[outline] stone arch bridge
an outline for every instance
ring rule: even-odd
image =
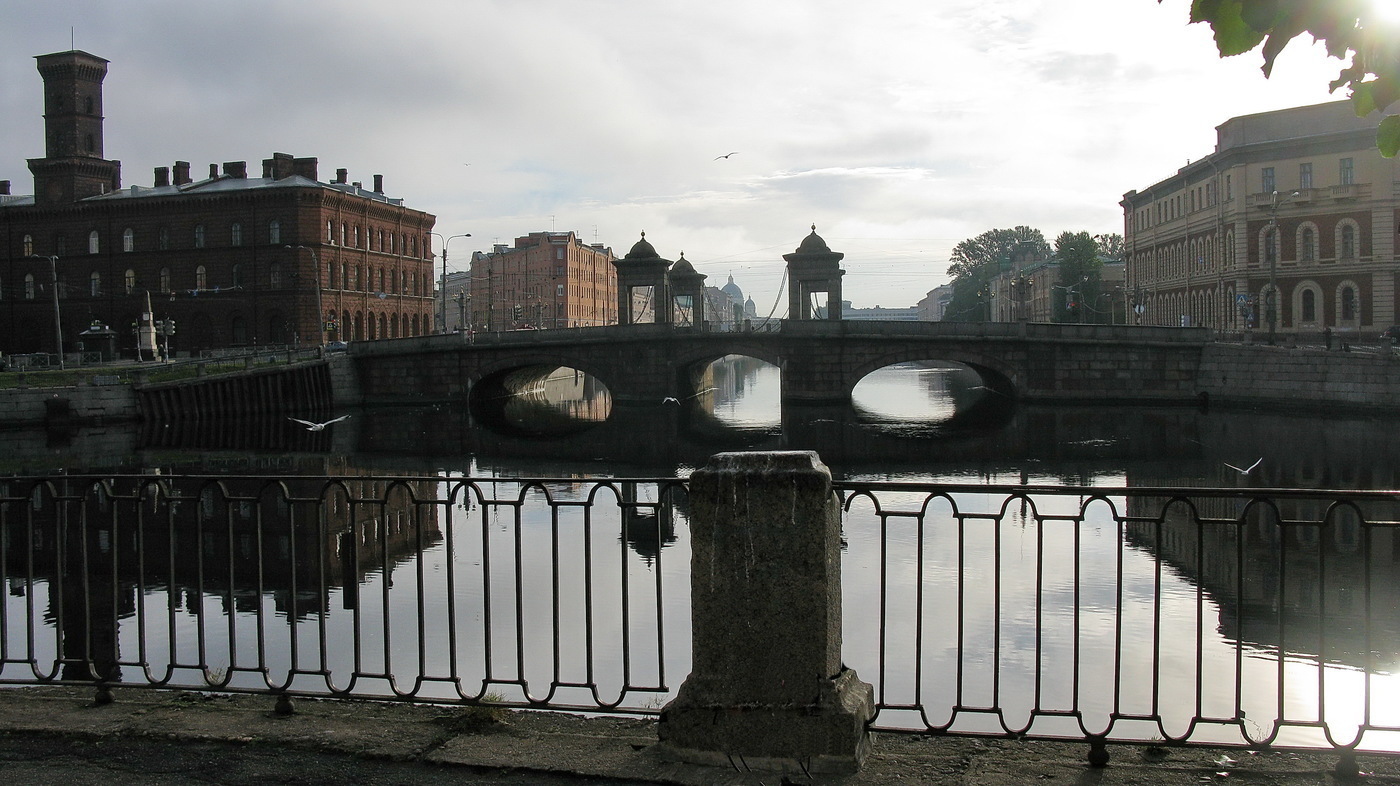
[[[569,367],[594,377],[608,387],[615,405],[658,405],[668,398],[683,399],[698,392],[702,373],[708,362],[730,354],[752,356],[780,367],[783,404],[845,404],[859,380],[877,369],[899,362],[926,360],[954,361],[975,370],[988,388],[1016,401],[1189,403],[1198,400],[1202,350],[1211,340],[1204,329],[1060,324],[831,321],[784,321],[768,331],[717,332],[650,324],[485,334],[449,334],[352,344],[350,351],[357,391],[337,390],[337,403],[377,406],[470,400],[478,395],[499,395],[532,369]]]

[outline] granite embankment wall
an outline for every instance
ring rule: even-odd
[[[1279,410],[1308,411],[1349,410],[1400,411],[1400,356],[1393,348],[1382,352],[1349,352],[1250,345],[1210,344],[1203,348],[1197,374],[1197,388],[1211,404],[1255,406]]]
[[[126,422],[139,420],[139,413],[135,389],[129,384],[96,385],[80,384],[70,387],[7,389],[0,392],[0,425],[8,427],[34,427],[66,420],[73,423],[96,424]]]

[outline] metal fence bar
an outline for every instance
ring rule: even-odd
[[[134,475],[0,479],[0,684],[146,685],[175,689],[517,706],[654,714],[688,671],[687,482],[676,479],[518,479],[453,477],[265,477]],[[1400,751],[1400,495],[1390,492],[1249,489],[1095,488],[837,482],[844,518],[847,664],[875,683],[876,729],[1113,742]]]

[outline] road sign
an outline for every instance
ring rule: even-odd
[[[1240,304],[1247,303],[1249,298],[1247,294],[1238,294],[1236,297],[1236,302]]]

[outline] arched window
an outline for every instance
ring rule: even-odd
[[[356,247],[360,246],[360,228],[357,224],[357,226],[353,227],[352,245]]]
[[[89,233],[88,240],[88,254],[95,254],[99,253],[99,234],[95,229]]]
[[[207,271],[205,266],[201,265],[196,268],[195,275],[195,288],[198,290],[202,290],[206,289],[207,281]]]
[[[24,298],[28,300],[33,300],[36,296],[36,284],[34,275],[29,273],[24,276]]]
[[[1316,296],[1314,291],[1310,289],[1304,289],[1301,293],[1301,320],[1304,322],[1316,322]]]
[[[269,267],[269,286],[273,289],[279,289],[281,286],[281,278],[280,265],[277,263],[272,263]]]
[[[236,288],[242,286],[242,281],[241,264],[234,264],[231,269],[231,285]]]
[[[33,255],[34,251],[32,235],[27,234],[22,237],[22,255],[26,257]]]
[[[1299,262],[1313,262],[1316,258],[1316,231],[1310,226],[1305,226],[1300,229],[1298,243],[1299,248],[1298,253]]]
[[[101,293],[101,273],[94,271],[90,274],[89,281],[89,295],[92,297],[98,297]]]
[[[270,244],[276,244],[281,243],[280,230],[280,220],[272,219],[268,225],[268,238]]]
[[[128,295],[132,294],[136,285],[136,275],[134,269],[127,269],[124,274],[124,293]]]
[[[1355,291],[1351,286],[1343,286],[1340,291],[1339,295],[1340,299],[1340,319],[1344,322],[1349,322],[1357,320],[1357,305]]]
[[[159,291],[166,293],[171,292],[171,279],[169,267],[162,267],[159,272]]]
[[[1356,231],[1354,226],[1349,223],[1345,223],[1340,227],[1339,254],[1339,258],[1343,260],[1352,260],[1356,258]]]
[[[169,230],[165,227],[161,227],[158,232],[158,241],[157,246],[158,250],[168,250],[169,246]]]
[[[241,223],[235,222],[230,226],[230,237],[232,246],[242,246],[243,242],[243,236]]]
[[[334,235],[333,224],[329,219],[326,224],[326,242],[330,244],[334,244]]]
[[[197,224],[194,229],[194,248],[205,248],[205,228],[203,224]]]

